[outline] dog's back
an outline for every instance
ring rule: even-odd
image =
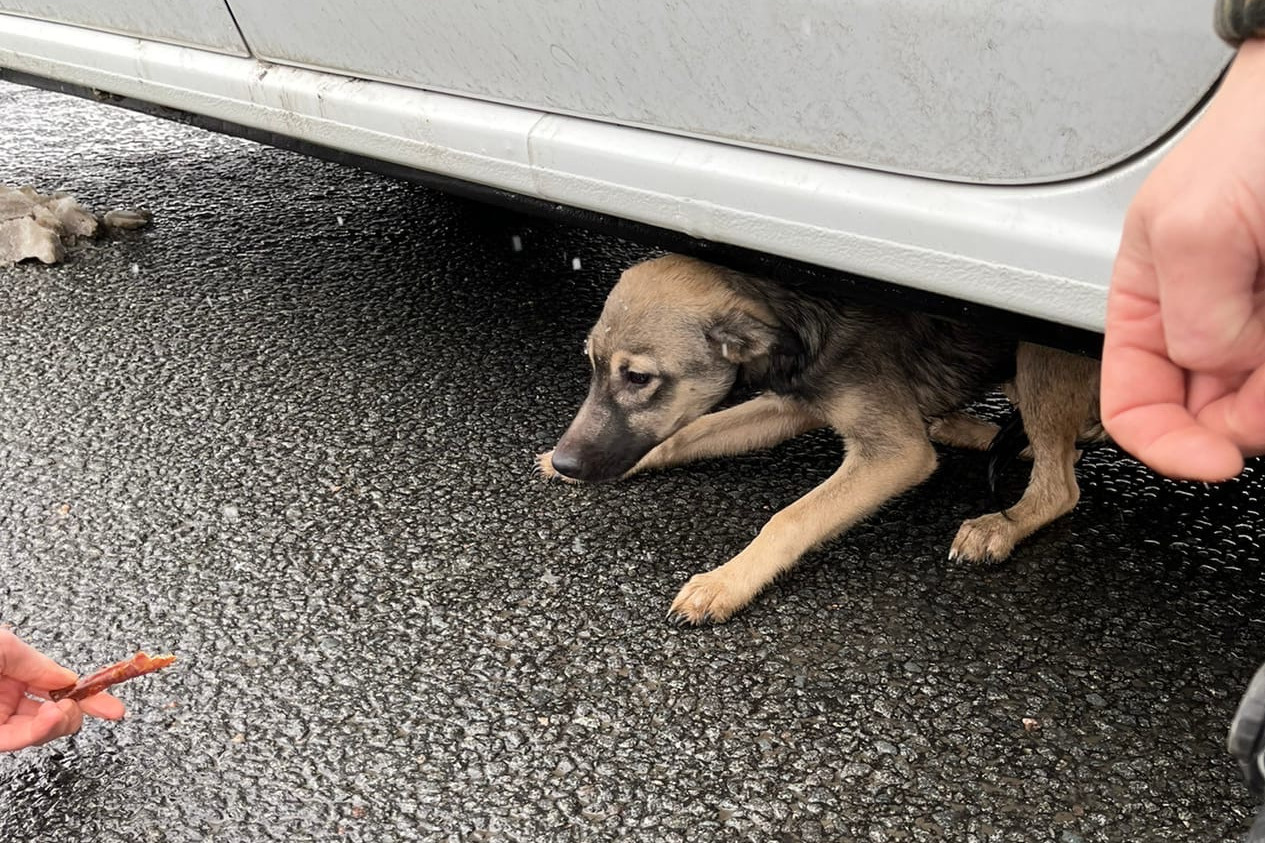
[[[763,387],[810,401],[851,389],[912,397],[924,419],[937,418],[982,396],[990,389],[1013,378],[1017,343],[958,322],[918,314],[855,304],[827,291],[807,290],[736,272],[724,272],[723,277],[737,295],[755,299],[768,308],[790,335],[786,341],[795,347],[794,358]]]

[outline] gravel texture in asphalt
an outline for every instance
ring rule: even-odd
[[[823,432],[762,454],[689,466],[593,489],[543,482],[532,456],[551,447],[587,390],[582,340],[617,272],[649,252],[643,247],[470,204],[400,182],[46,92],[0,85],[0,181],[69,191],[92,207],[147,207],[153,227],[75,249],[65,265],[0,269],[0,616],[46,653],[83,672],[142,648],[179,655],[168,671],[119,687],[131,715],[119,724],[90,722],[77,737],[0,758],[0,841],[732,841],[1233,841],[1248,827],[1253,805],[1223,747],[1229,718],[1265,650],[1258,468],[1218,488],[1160,480],[1109,447],[1085,455],[1080,508],[989,569],[946,560],[959,521],[989,510],[982,455],[947,451],[934,478],[803,562],[727,625],[695,629],[665,623],[665,609],[684,580],[737,552],[768,517],[835,469],[840,445]]]

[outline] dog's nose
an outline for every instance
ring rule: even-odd
[[[560,449],[555,449],[550,459],[554,471],[566,478],[574,480],[582,480],[583,471],[581,461],[578,454]]]

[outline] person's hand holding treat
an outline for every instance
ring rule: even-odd
[[[125,711],[122,702],[107,693],[98,693],[79,701],[67,698],[56,702],[47,701],[52,690],[75,684],[78,678],[74,671],[61,666],[22,641],[9,629],[0,627],[0,752],[12,751],[45,743],[78,732],[84,715],[113,720],[123,718]]]

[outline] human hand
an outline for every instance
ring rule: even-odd
[[[0,627],[0,752],[12,751],[44,743],[79,731],[84,714],[111,720],[121,719],[125,712],[122,703],[110,694],[101,693],[77,702],[65,698],[57,703],[32,699],[28,693],[44,696],[51,690],[73,684],[78,678],[74,672],[59,665],[22,641],[9,629]]]
[[[1119,445],[1161,473],[1178,478],[1212,481],[1228,479],[1242,471],[1244,456],[1265,453],[1265,70],[1265,39],[1245,42],[1205,114],[1147,178],[1129,208],[1109,290],[1102,372],[1102,419],[1109,434]]]

